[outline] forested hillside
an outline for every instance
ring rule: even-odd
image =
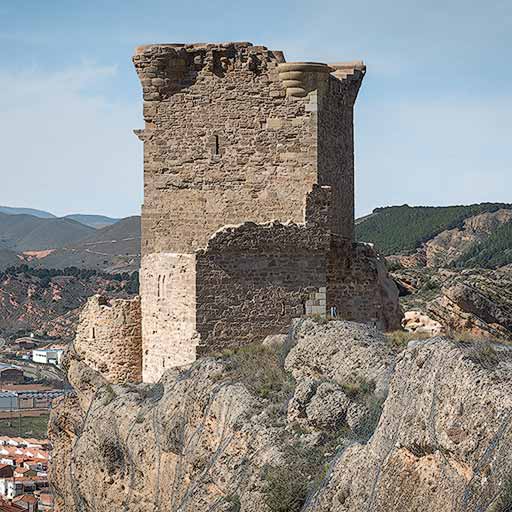
[[[465,206],[431,207],[411,207],[407,205],[382,208],[375,209],[372,215],[356,223],[356,238],[360,241],[373,242],[384,255],[405,253],[414,251],[423,243],[446,230],[461,226],[465,219],[486,212],[494,212],[501,209],[512,209],[512,204],[500,203],[484,203]],[[499,243],[497,238],[495,243]]]
[[[474,246],[457,261],[456,266],[461,267],[474,267],[495,268],[507,265],[512,263],[512,221],[501,226],[484,241]]]

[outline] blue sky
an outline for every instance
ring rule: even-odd
[[[142,145],[131,131],[142,126],[140,87],[130,59],[135,46],[146,43],[244,40],[284,51],[288,60],[334,61],[363,59],[369,67],[356,109],[356,210],[360,216],[379,206],[394,204],[446,205],[489,201],[512,202],[512,67],[509,62],[512,46],[512,4],[511,0],[350,1],[217,1],[47,0],[0,0],[0,42],[3,52],[0,74],[0,171],[2,179],[0,204],[46,209],[58,214],[83,212],[122,216],[138,213],[142,199]]]

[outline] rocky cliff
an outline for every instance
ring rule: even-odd
[[[416,311],[441,324],[446,332],[461,333],[469,333],[477,337],[491,336],[503,340],[512,340],[512,267],[503,267],[495,270],[479,269],[458,270],[454,269],[408,269],[395,271],[393,275],[401,291],[402,297],[402,305],[407,312],[406,318],[413,317],[412,312]],[[424,326],[429,321],[427,317]]]
[[[443,338],[411,343],[404,349],[396,348],[382,333],[352,322],[317,322],[310,320],[296,322],[287,336],[273,337],[260,346],[252,346],[202,359],[187,369],[167,371],[159,383],[152,385],[111,385],[85,363],[79,351],[69,351],[66,362],[68,377],[77,394],[60,400],[52,412],[50,436],[54,446],[51,478],[61,511],[199,512],[204,511],[284,512],[449,511],[506,510],[510,486],[512,403],[510,395],[512,357],[507,346],[456,342]]]

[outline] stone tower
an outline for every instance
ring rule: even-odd
[[[216,44],[166,44],[138,47],[133,60],[143,88],[145,128],[136,132],[144,144],[144,202],[142,210],[142,267],[141,272],[143,379],[148,382],[156,381],[166,368],[190,363],[203,353],[258,340],[268,335],[285,331],[292,318],[306,314],[326,315],[326,311],[348,319],[368,321],[385,328],[391,323],[384,311],[375,256],[370,246],[354,244],[354,181],[353,108],[366,68],[361,62],[329,64],[304,62],[286,63],[282,52],[244,42]]]

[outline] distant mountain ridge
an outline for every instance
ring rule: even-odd
[[[16,207],[0,206],[0,212],[9,215],[17,215],[22,214],[31,215],[40,218],[55,218],[56,216],[49,212],[44,211],[36,209],[28,208],[20,208]]]
[[[41,268],[63,268],[73,266],[101,271],[116,272],[130,272],[138,269],[140,265],[140,216],[134,216],[119,220],[104,216],[79,214],[64,217],[44,216],[45,212],[41,212],[38,216],[25,213],[15,213],[9,208],[10,213],[0,212],[0,270],[13,266],[25,263],[32,267]],[[13,209],[16,211],[31,211],[31,209]]]
[[[35,258],[30,261],[30,266],[38,268],[61,268],[73,266],[80,268],[94,269],[109,272],[129,272],[140,269],[141,228],[139,215],[123,219],[112,225],[93,231],[90,235],[69,246],[59,248],[42,258]]]
[[[97,230],[71,219],[61,218],[45,218],[24,214],[8,214],[0,213],[0,248],[7,249],[17,252],[46,250],[65,246],[67,244],[76,242],[93,234]]]
[[[113,218],[101,215],[81,214],[72,214],[61,217],[69,219],[74,220],[88,226],[98,229],[115,224],[122,219]]]
[[[90,214],[70,214],[60,217],[57,216],[52,213],[45,211],[36,209],[20,207],[16,207],[0,206],[0,213],[3,213],[7,215],[30,215],[38,218],[49,219],[54,219],[58,218],[63,219],[70,219],[79,222],[84,225],[98,229],[110,225],[114,224],[120,220],[119,218],[114,218],[102,215]]]

